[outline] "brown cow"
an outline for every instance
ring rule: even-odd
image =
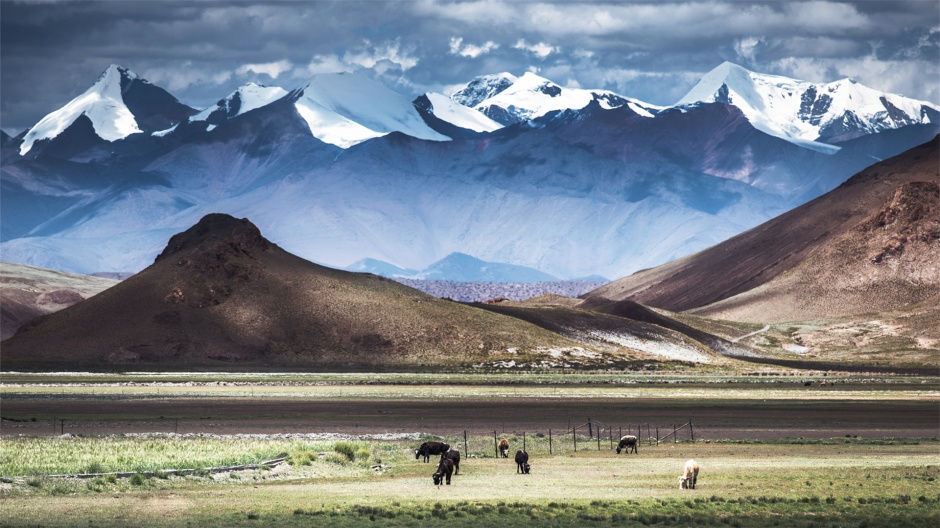
[[[499,452],[503,458],[507,458],[509,449],[509,443],[507,439],[501,439],[499,443]]]

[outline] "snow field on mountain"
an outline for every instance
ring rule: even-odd
[[[430,92],[425,95],[430,101],[432,105],[434,115],[447,122],[457,126],[478,132],[491,132],[504,126],[494,121],[478,111],[464,106],[440,94]]]
[[[278,87],[269,87],[252,83],[248,83],[226,98],[218,103],[205,109],[201,112],[189,118],[189,122],[200,121],[205,121],[213,113],[221,109],[227,113],[231,110],[230,105],[235,96],[238,96],[239,104],[237,113],[233,115],[228,115],[229,119],[266,105],[288,94],[288,92],[282,88]]]
[[[113,64],[102,74],[94,85],[81,95],[72,100],[63,107],[47,115],[28,131],[19,150],[20,155],[26,155],[36,141],[55,138],[73,123],[83,114],[90,119],[98,136],[108,141],[114,141],[141,132],[133,115],[124,103],[121,92],[121,70]],[[132,79],[137,79],[136,75],[128,72]]]
[[[357,74],[344,73],[340,74],[320,74],[312,78],[302,90],[302,94],[295,105],[308,124],[313,135],[326,142],[345,148],[369,139],[397,131],[417,138],[438,141],[449,141],[449,137],[440,134],[426,125],[409,100],[375,81]]]
[[[924,105],[938,109],[932,104],[874,90],[847,79],[826,83],[815,83],[778,76],[752,72],[732,63],[726,62],[706,74],[675,106],[681,106],[704,102],[723,101],[725,97],[743,112],[755,128],[805,147],[826,150],[825,145],[819,142],[824,127],[844,118],[847,113],[855,116],[860,124],[873,133],[885,128],[894,128],[903,124],[929,122],[929,118],[920,114]],[[895,123],[882,99],[905,115],[908,123]],[[807,105],[815,113],[817,104],[825,112],[821,115],[806,115]],[[728,93],[722,94],[723,85],[727,87]]]

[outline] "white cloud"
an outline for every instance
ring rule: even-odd
[[[734,46],[735,51],[739,57],[752,61],[755,59],[755,52],[758,46],[762,43],[762,39],[754,37],[746,37],[735,41]]]
[[[181,91],[199,85],[211,85],[218,86],[224,84],[232,78],[232,72],[228,70],[211,72],[201,67],[197,67],[190,61],[185,61],[180,64],[176,64],[166,67],[148,68],[140,72],[141,76],[153,83],[172,91]]]
[[[808,58],[792,57],[778,60],[768,66],[777,73],[812,82],[829,82],[842,78],[850,78],[864,85],[877,90],[922,99],[935,104],[940,100],[940,85],[935,84],[926,88],[926,93],[922,82],[924,78],[940,78],[940,65],[933,61],[925,60],[881,60],[871,55],[866,57],[854,58]]]
[[[514,49],[525,50],[536,55],[539,59],[544,59],[554,52],[560,51],[560,49],[545,43],[541,42],[534,44],[529,44],[523,39],[519,39],[513,47]]]
[[[476,58],[481,55],[487,54],[494,50],[499,48],[498,44],[492,41],[488,41],[480,46],[469,44],[463,45],[463,37],[451,37],[450,42],[450,53],[456,55],[472,58]]]
[[[413,49],[402,49],[400,39],[379,44],[374,44],[368,40],[364,40],[362,46],[357,49],[348,50],[343,56],[344,62],[361,66],[365,68],[371,68],[381,61],[388,61],[398,65],[404,72],[419,64],[419,59],[412,55]]]
[[[303,77],[309,77],[321,73],[335,73],[351,71],[350,66],[333,53],[328,55],[314,55],[308,64],[303,68],[298,70],[298,76]]]
[[[246,64],[240,67],[235,72],[240,75],[245,75],[249,73],[264,74],[274,79],[276,79],[283,73],[290,70],[293,66],[290,61],[284,60],[260,64]]]

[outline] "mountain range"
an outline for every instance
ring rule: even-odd
[[[565,88],[531,73],[517,77],[507,73],[477,78],[450,96],[428,93],[412,101],[358,74],[322,74],[293,89],[247,85],[203,110],[190,108],[124,67],[109,66],[91,88],[14,138],[3,137],[0,183],[0,251],[4,260],[79,273],[139,271],[151,263],[170,237],[213,211],[249,218],[276,243],[303,258],[342,269],[365,258],[419,271],[455,252],[565,279],[594,275],[621,277],[707,248],[833,189],[857,171],[935,136],[940,117],[936,105],[871,90],[846,80],[821,85],[760,74],[726,63],[711,71],[678,105],[660,107],[607,91]]]
[[[752,229],[705,250],[652,269],[639,272],[605,285],[586,295],[587,299],[628,300],[656,307],[730,320],[766,323],[825,319],[893,311],[917,305],[927,308],[940,305],[940,136],[922,145],[863,170],[832,191]]]
[[[185,231],[173,235],[151,266],[119,283],[91,284],[87,278],[3,262],[0,290],[5,326],[11,309],[38,307],[56,312],[33,320],[2,344],[5,367],[30,370],[193,369],[401,369],[480,368],[493,369],[568,368],[645,370],[706,365],[705,369],[754,369],[739,360],[796,368],[935,373],[940,330],[936,323],[940,305],[940,135],[927,143],[864,170],[825,195],[709,249],[603,286],[578,299],[548,294],[521,302],[499,299],[482,304],[465,304],[430,296],[378,275],[334,270],[300,259],[267,240],[250,221],[212,213]],[[447,259],[474,269],[480,262],[463,255]]]

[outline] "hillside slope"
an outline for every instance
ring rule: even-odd
[[[7,262],[0,262],[0,340],[6,339],[14,334],[20,326],[40,316],[60,310],[92,296],[116,284],[116,280],[62,272]]]
[[[620,279],[584,296],[617,300],[628,299],[677,312],[713,305],[698,312],[715,316],[765,322],[818,317],[829,317],[893,309],[923,301],[940,292],[940,227],[937,195],[940,182],[940,140],[936,139],[862,171],[830,193],[711,248],[667,264]]]
[[[71,368],[116,369],[261,368],[332,369],[448,367],[541,357],[581,346],[528,323],[464,305],[435,298],[376,275],[351,273],[318,266],[293,255],[266,240],[252,223],[213,213],[191,228],[172,237],[153,265],[93,298],[39,320],[3,343],[4,369],[60,369]]]

